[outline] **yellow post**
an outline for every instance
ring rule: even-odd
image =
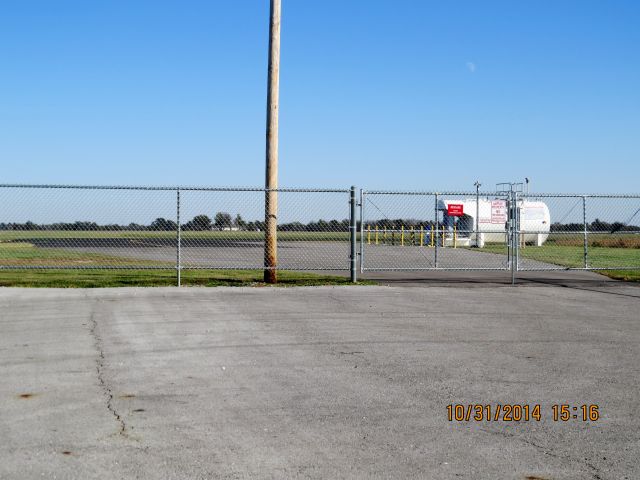
[[[442,245],[444,248],[445,244],[445,228],[446,227],[442,226]]]
[[[378,245],[379,243],[379,238],[378,231],[379,229],[377,224],[375,227],[375,244]]]
[[[386,246],[387,240],[387,229],[385,225],[383,232],[383,242]]]
[[[430,244],[431,247],[434,247],[435,243],[434,229],[435,229],[434,225],[431,226]]]
[[[371,245],[371,229],[370,225],[367,225],[367,232],[368,230],[367,239],[367,244]]]
[[[410,239],[411,245],[414,246],[415,244],[415,236],[414,227],[413,225],[409,228],[411,228]]]
[[[420,246],[424,246],[424,226],[421,225],[420,230]]]
[[[457,248],[457,226],[458,225],[454,224],[454,231],[453,236],[454,248]]]
[[[404,246],[404,225],[402,225],[401,228],[401,246]]]

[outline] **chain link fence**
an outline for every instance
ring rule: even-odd
[[[350,271],[355,276],[356,256],[360,258],[360,271],[409,270],[501,270],[522,271],[545,270],[640,270],[640,195],[527,194],[520,192],[423,192],[361,191],[358,212],[354,189],[279,189],[278,194],[278,270]],[[89,269],[176,270],[178,278],[182,270],[259,270],[264,268],[264,220],[267,191],[259,188],[109,187],[24,185],[0,185],[0,270]]]
[[[2,185],[0,189],[0,269],[174,269],[178,271],[202,269],[264,269],[264,223],[266,190],[253,188],[124,187],[42,186]],[[350,190],[324,190],[280,189],[278,193],[278,268],[284,270],[348,270],[350,263]]]
[[[522,194],[519,198],[520,213],[518,237],[518,270],[562,270],[566,269],[599,270],[627,270],[640,269],[640,196],[620,195]]]

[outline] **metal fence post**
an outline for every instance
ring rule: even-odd
[[[435,194],[434,215],[435,239],[434,264],[434,268],[438,268],[438,211],[438,193]],[[432,231],[432,237],[434,234],[433,229]]]
[[[177,286],[180,287],[181,285],[181,234],[180,211],[180,189],[176,189],[177,197],[176,196],[177,203],[176,218],[177,232],[177,244],[176,259],[177,281]]]
[[[361,188],[360,190],[360,273],[362,274],[364,271],[364,243],[363,238],[364,240],[364,219],[365,201],[364,203],[365,194]]]
[[[511,203],[512,205],[510,218],[511,232],[512,255],[511,266],[511,284],[515,286],[516,280],[516,271],[519,265],[519,244],[520,238],[519,215],[518,196],[517,191],[511,191]]]
[[[584,243],[584,268],[587,269],[588,267],[588,234],[586,214],[586,197],[584,196],[582,197],[583,205],[583,221]]]
[[[350,194],[350,279],[354,284],[357,280],[357,275],[356,271],[357,265],[357,230],[356,207],[356,187],[351,185]]]
[[[513,247],[512,232],[513,228],[511,223],[512,219],[512,205],[513,201],[511,192],[509,192],[506,201],[507,216],[507,220],[505,224],[505,241],[507,249],[507,257],[506,264],[507,270],[511,270],[513,261],[513,254],[512,245]]]

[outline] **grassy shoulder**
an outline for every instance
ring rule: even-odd
[[[105,265],[148,266],[152,265],[156,266],[171,265],[170,263],[125,258],[97,253],[83,252],[77,252],[70,249],[39,248],[28,242],[9,242],[0,244],[0,263],[4,266],[46,266],[83,267]]]
[[[584,251],[582,246],[572,245],[560,245],[552,243],[539,247],[531,246],[521,247],[519,251],[520,257],[561,266],[573,268],[581,268],[584,264]],[[589,265],[594,268],[602,268],[619,265],[624,266],[640,266],[640,248],[607,248],[590,246],[588,250]],[[628,281],[640,281],[640,270],[624,270],[603,270],[596,272],[611,278]],[[506,247],[502,244],[488,244],[481,250],[492,253],[506,254]]]
[[[38,248],[27,242],[11,242],[0,244],[0,262],[4,268],[0,268],[0,286],[9,287],[52,287],[87,288],[137,286],[143,287],[160,286],[175,286],[178,280],[172,263],[131,259],[94,253],[77,252],[67,249]],[[186,286],[263,286],[263,270],[221,270],[182,270],[181,283]],[[279,271],[279,286],[299,286],[344,285],[351,284],[348,277],[308,272]],[[135,267],[135,269],[110,269],[98,268],[105,265]],[[68,268],[29,269],[19,267],[56,267],[62,265]],[[165,270],[144,269],[151,266],[168,268]],[[373,284],[373,282],[363,281],[358,284]]]
[[[87,288],[121,287],[133,286],[142,287],[176,286],[176,271],[154,270],[101,270],[97,269],[75,270],[55,270],[0,270],[0,286],[5,287]],[[263,270],[195,270],[182,272],[181,279],[182,286],[201,286],[205,287],[228,286],[268,286],[263,281]],[[347,277],[306,272],[278,271],[279,287],[303,286],[353,285]],[[374,281],[358,281],[357,285],[375,285]]]

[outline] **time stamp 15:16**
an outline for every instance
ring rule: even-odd
[[[474,421],[481,422],[502,421],[509,422],[532,421],[542,421],[542,407],[538,404],[449,404],[447,408],[447,417],[449,421],[464,422]],[[597,422],[600,418],[599,406],[595,404],[572,405],[568,404],[551,404],[552,420],[558,422],[581,421]]]

